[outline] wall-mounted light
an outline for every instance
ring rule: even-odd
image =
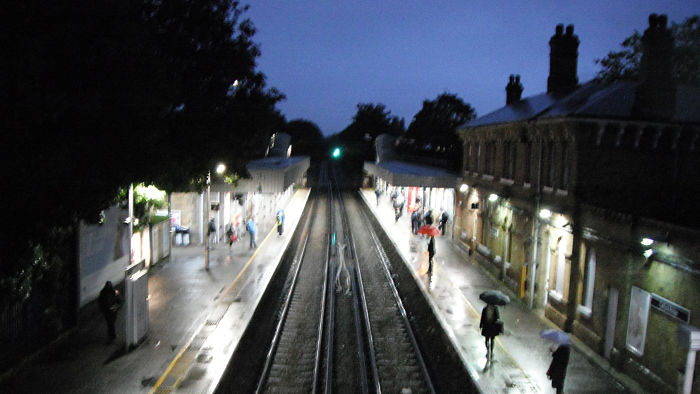
[[[641,244],[644,246],[651,246],[654,242],[654,240],[650,238],[646,238],[646,237],[641,240]]]
[[[498,200],[499,196],[497,194],[493,194],[493,193],[489,195],[488,200],[492,202],[496,202],[494,201]]]
[[[459,189],[460,192],[462,193],[466,193],[468,189],[468,185],[464,184],[462,184]]]
[[[539,217],[543,219],[548,219],[552,216],[552,212],[548,209],[544,208],[546,209],[541,209],[539,213]]]
[[[649,259],[654,253],[653,249],[648,249],[644,251],[643,254],[645,257],[645,258]]]

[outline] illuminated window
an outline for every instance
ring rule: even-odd
[[[563,299],[564,293],[565,272],[566,268],[566,255],[565,244],[560,237],[558,244],[557,252],[556,257],[556,267],[555,284],[554,289],[558,296]]]
[[[584,316],[590,317],[592,312],[596,265],[596,254],[594,249],[590,249],[587,253],[585,270],[584,273],[584,282],[582,302],[580,310]]]

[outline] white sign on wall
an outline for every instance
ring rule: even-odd
[[[647,328],[650,304],[650,293],[637,287],[633,286],[631,289],[627,331],[626,346],[629,351],[639,356],[643,356]]]

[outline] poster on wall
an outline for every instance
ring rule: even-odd
[[[650,293],[634,286],[631,289],[629,314],[628,319],[626,345],[627,349],[638,356],[643,356],[650,304]]]

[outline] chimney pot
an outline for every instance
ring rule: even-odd
[[[672,58],[673,38],[670,31],[667,27],[667,15],[650,14],[649,19],[649,26],[645,31],[641,40],[642,44],[641,75],[641,81],[637,89],[634,107],[634,115],[647,119],[655,119],[659,120],[670,119],[675,111],[676,90],[672,75]]]
[[[551,37],[549,42],[550,48],[550,71],[547,83],[547,93],[567,93],[575,89],[578,85],[577,70],[577,62],[579,39],[574,33],[574,26],[569,24],[566,28],[566,35],[563,35],[564,25],[559,23],[556,27],[555,35]]]
[[[509,77],[509,82],[506,87],[506,105],[509,105],[518,101],[520,101],[523,89],[523,87],[520,81],[520,75],[515,75],[511,74]]]

